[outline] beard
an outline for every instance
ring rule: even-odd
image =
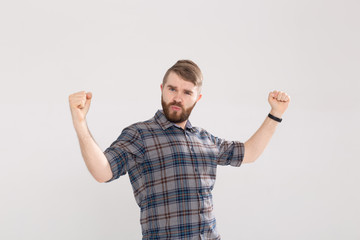
[[[194,105],[186,109],[184,108],[182,104],[175,102],[174,101],[167,104],[166,103],[163,98],[163,96],[162,95],[161,101],[164,114],[168,121],[169,121],[173,123],[181,123],[187,120],[188,120],[189,117],[192,111],[196,104],[196,102],[195,101]],[[180,111],[175,111],[171,112],[171,106],[176,106],[181,108],[181,113],[178,112]]]

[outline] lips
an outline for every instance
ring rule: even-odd
[[[180,111],[181,109],[182,108],[174,105],[173,106],[172,104],[171,109],[175,111]]]

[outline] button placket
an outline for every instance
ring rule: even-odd
[[[195,154],[195,151],[191,141],[191,139],[189,134],[185,129],[184,134],[187,141],[187,146],[189,150],[190,156],[191,154],[191,158],[193,161],[193,154]],[[194,165],[194,172],[197,173],[198,173],[198,169],[196,165]]]
[[[194,171],[195,175],[198,180],[198,187],[200,188],[197,193],[199,201],[199,208],[198,206],[199,213],[199,217],[200,221],[202,224],[203,226],[204,217],[204,213],[203,199],[201,187],[201,179],[199,173],[199,169],[194,158],[195,152],[195,150],[190,137],[189,133],[186,131],[185,130],[184,134],[187,141],[187,144],[191,158],[193,161]],[[203,227],[202,225],[201,234],[205,233],[204,232]]]

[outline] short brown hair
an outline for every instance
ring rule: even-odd
[[[164,86],[167,80],[168,75],[172,72],[176,73],[179,77],[180,76],[183,80],[191,82],[196,86],[198,87],[200,92],[200,90],[202,85],[203,77],[200,69],[193,61],[189,60],[178,60],[172,67],[168,69],[164,76],[163,81],[163,86]]]

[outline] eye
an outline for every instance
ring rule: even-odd
[[[191,97],[192,93],[188,91],[187,91],[185,93],[186,95],[190,95]]]

